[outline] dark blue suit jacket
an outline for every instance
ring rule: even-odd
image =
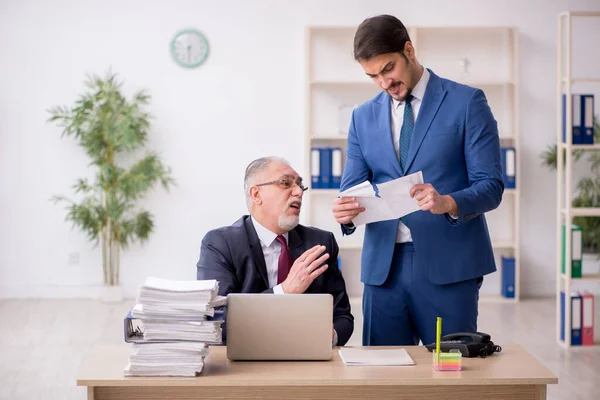
[[[402,173],[392,140],[390,112],[390,96],[383,92],[361,105],[354,111],[349,133],[346,164],[341,184],[341,191],[367,180],[379,184],[422,170],[425,183],[431,183],[441,195],[450,194],[458,205],[459,219],[455,222],[447,215],[435,215],[428,212],[418,211],[405,217],[406,223],[411,232],[416,254],[415,265],[426,273],[429,280],[436,284],[448,284],[483,276],[496,270],[493,252],[484,213],[497,208],[501,201],[504,188],[497,125],[484,94],[481,90],[441,78],[430,71],[430,77],[413,131],[407,162],[406,173]],[[384,284],[390,269],[398,227],[398,219],[367,224],[362,255],[361,282],[372,285]]]
[[[219,228],[208,232],[202,241],[199,260],[197,264],[197,280],[215,279],[219,281],[219,295],[225,295],[232,293],[273,293],[269,285],[264,257],[259,239],[250,217],[245,215],[230,226]],[[288,238],[291,257],[293,262],[307,250],[317,245],[324,245],[330,257],[326,262],[328,266],[327,270],[313,281],[305,293],[329,293],[333,296],[334,306],[333,324],[338,336],[338,346],[346,344],[353,332],[354,319],[351,313],[349,299],[346,292],[345,283],[337,265],[338,246],[332,233],[315,228],[299,225],[289,233]]]

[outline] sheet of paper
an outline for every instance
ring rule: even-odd
[[[415,363],[405,349],[380,349],[350,348],[341,347],[339,351],[340,356],[346,365],[363,366],[371,365],[372,366],[391,366],[414,365]]]
[[[418,202],[413,198],[411,198],[409,192],[413,185],[424,183],[423,178],[422,171],[417,172],[385,183],[375,185],[380,196],[378,197],[371,183],[367,181],[341,192],[339,196],[350,196],[355,197],[360,205],[366,209],[353,220],[354,225],[359,225],[386,220],[397,219],[411,213],[419,210]]]
[[[184,281],[180,280],[172,280],[153,277],[148,277],[146,281],[143,285],[144,288],[155,290],[171,292],[200,292],[205,291],[207,292],[214,291],[216,287],[218,290],[218,284],[216,280],[188,280]]]

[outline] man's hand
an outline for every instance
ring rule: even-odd
[[[334,216],[337,222],[341,224],[350,224],[355,217],[362,212],[365,211],[365,208],[360,206],[355,197],[343,197],[339,198],[335,198],[332,209]]]
[[[325,246],[317,245],[303,253],[293,264],[285,281],[281,283],[284,293],[289,294],[300,294],[305,292],[312,282],[328,268],[328,264],[318,267],[330,257],[328,253],[321,255],[326,248]]]
[[[440,195],[431,184],[415,184],[410,191],[410,196],[416,199],[421,210],[424,211],[429,211],[433,214],[443,214],[448,213],[454,215],[458,215],[459,213],[458,207],[454,199],[449,195]]]

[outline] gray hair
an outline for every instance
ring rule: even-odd
[[[247,167],[245,172],[244,183],[244,188],[246,201],[248,209],[250,210],[252,203],[249,192],[250,187],[253,185],[255,177],[261,173],[266,170],[269,165],[274,162],[286,164],[286,165],[290,166],[290,163],[286,160],[280,157],[272,156],[267,157],[262,157],[251,162]]]

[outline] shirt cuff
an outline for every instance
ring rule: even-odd
[[[334,336],[333,341],[332,343],[333,347],[337,346],[338,340],[338,335],[336,331],[335,330],[334,328]]]
[[[457,215],[449,213],[448,215],[454,220],[458,220],[459,219],[459,215]]]
[[[284,290],[283,289],[281,284],[279,284],[273,287],[273,293],[276,294],[285,294]]]

